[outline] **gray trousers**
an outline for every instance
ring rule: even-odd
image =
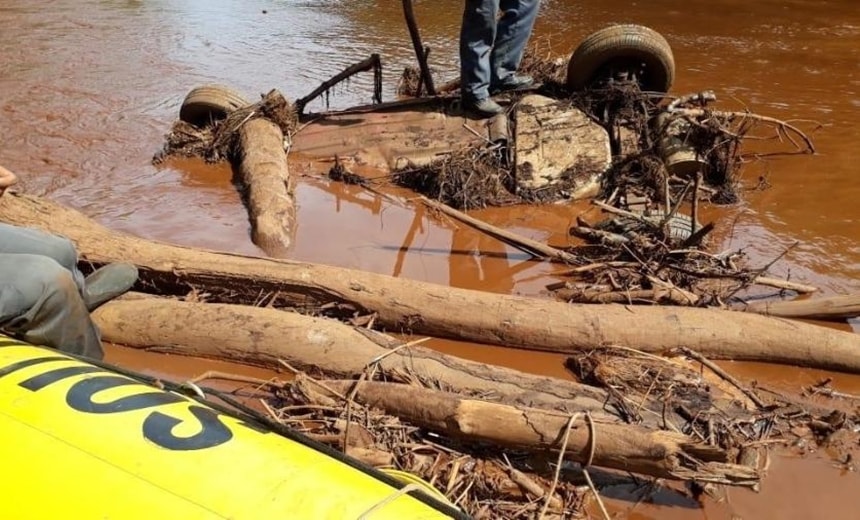
[[[540,0],[466,0],[460,36],[461,86],[462,96],[474,100],[486,99],[492,86],[502,84],[517,71],[538,14]],[[497,16],[501,9],[502,17]]]
[[[0,223],[0,328],[30,343],[52,347],[67,352],[101,360],[103,355],[99,331],[91,319],[83,299],[84,277],[77,267],[77,252],[73,244],[68,239],[33,229],[18,227]]]

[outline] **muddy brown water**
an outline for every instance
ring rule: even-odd
[[[180,160],[156,167],[150,163],[187,90],[208,81],[229,84],[253,99],[274,86],[293,98],[303,96],[332,74],[376,51],[385,61],[384,98],[391,100],[401,68],[411,62],[411,48],[397,1],[129,0],[6,0],[0,6],[0,163],[21,174],[21,189],[69,204],[111,228],[154,239],[241,253],[262,254],[248,239],[247,215],[230,180],[230,168]],[[814,137],[818,155],[751,159],[744,169],[745,188],[753,188],[762,176],[772,186],[765,191],[744,191],[741,204],[707,210],[706,217],[719,220],[716,249],[745,249],[754,265],[764,265],[796,241],[797,245],[771,271],[821,287],[826,295],[860,291],[860,185],[857,146],[860,136],[860,14],[855,1],[708,0],[629,2],[610,0],[547,0],[537,25],[536,37],[548,38],[555,51],[569,53],[586,34],[607,24],[628,22],[649,25],[663,34],[673,47],[677,64],[676,94],[712,88],[729,108],[745,107],[764,115],[793,120]],[[559,267],[539,262],[483,236],[417,215],[400,192],[390,201],[357,188],[331,183],[317,174],[324,167],[295,156],[291,172],[298,176],[298,223],[293,258],[502,293],[539,294]],[[697,502],[668,490],[640,499],[641,492],[630,487],[606,491],[612,509],[626,518],[858,518],[858,475],[835,470],[825,456],[794,456],[790,450],[775,458],[761,492],[730,491],[726,500]],[[417,2],[416,10],[439,80],[456,77],[457,34],[462,1]],[[578,205],[483,210],[478,216],[536,239],[566,245],[566,228],[587,205]],[[791,391],[830,375],[840,391],[860,394],[860,378],[758,364],[724,363],[737,376]],[[566,376],[557,356],[440,341],[435,346],[446,352],[557,376]],[[249,372],[234,366],[111,348],[108,359],[161,376],[188,377],[210,369]],[[371,101],[371,77],[359,77],[332,93],[331,108],[342,108]],[[309,110],[325,109],[319,100]]]

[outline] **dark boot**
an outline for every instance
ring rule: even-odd
[[[532,87],[536,84],[531,76],[514,74],[509,76],[504,80],[496,84],[491,84],[490,89],[491,94],[495,94],[508,91],[527,89]]]
[[[83,296],[87,308],[90,312],[110,300],[119,296],[130,290],[138,279],[138,270],[135,265],[126,263],[113,263],[100,268],[86,278]]]
[[[504,111],[503,107],[490,98],[486,98],[479,100],[475,100],[467,98],[463,98],[463,111],[482,118],[489,118],[500,114]]]

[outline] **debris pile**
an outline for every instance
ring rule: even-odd
[[[589,499],[599,499],[597,487],[626,481],[627,477],[612,468],[668,478],[756,488],[760,477],[760,467],[735,463],[751,437],[736,433],[741,421],[760,432],[766,422],[738,404],[730,392],[719,401],[713,398],[717,393],[694,370],[654,356],[651,391],[621,396],[616,390],[608,405],[619,408],[628,420],[631,439],[648,431],[634,425],[643,422],[638,413],[658,413],[663,405],[663,419],[690,432],[706,417],[714,433],[700,444],[681,435],[638,439],[637,451],[650,443],[657,451],[623,463],[624,469],[609,461],[625,452],[625,442],[614,440],[616,425],[588,413],[560,414],[538,409],[514,408],[443,391],[424,388],[416,379],[407,384],[411,378],[409,373],[384,373],[373,364],[357,381],[317,380],[303,373],[274,390],[266,405],[270,418],[380,468],[394,468],[422,478],[455,505],[477,519],[567,518],[582,511]],[[519,431],[516,423],[468,427],[486,413],[524,417],[531,436]],[[641,359],[627,364],[643,382],[648,374],[638,370]],[[698,391],[673,402],[689,388]],[[686,386],[679,385],[681,373],[690,380]],[[623,359],[635,359],[629,353]],[[630,374],[616,374],[627,379]]]
[[[544,518],[556,518],[581,510],[586,494],[583,487],[576,484],[574,479],[562,479],[552,487],[552,472],[548,458],[512,451],[500,457],[497,446],[464,443],[449,437],[439,435],[380,410],[353,402],[345,403],[319,386],[332,388],[325,381],[314,383],[306,376],[299,376],[276,393],[270,401],[271,418],[297,429],[312,438],[330,445],[375,467],[392,468],[412,474],[426,481],[451,503],[477,520],[498,518],[533,519],[546,503],[549,514]]]
[[[455,208],[464,209],[478,209],[490,206],[502,206],[520,203],[521,199],[512,193],[512,178],[510,170],[503,166],[504,160],[498,147],[459,150],[447,155],[440,159],[422,167],[408,167],[395,172],[394,179],[396,183]]]
[[[421,96],[426,92],[421,80],[420,67],[413,65],[407,65],[404,69],[398,81],[396,88],[396,92],[398,96],[409,98],[415,98]],[[460,85],[459,78],[455,78],[435,87],[438,95],[442,95],[454,93],[458,91]],[[431,67],[430,70],[434,77],[438,76],[439,71]]]
[[[594,500],[602,508],[600,488],[633,482],[628,471],[616,471],[605,458],[607,451],[618,457],[625,443],[614,440],[613,426],[590,413],[554,414],[537,409],[511,409],[525,417],[538,437],[551,416],[557,423],[545,445],[529,445],[510,423],[460,428],[479,419],[484,408],[503,415],[498,404],[429,388],[408,372],[386,372],[373,363],[355,380],[317,379],[297,370],[294,380],[284,383],[258,382],[268,390],[263,396],[265,419],[298,431],[377,468],[406,472],[422,479],[434,489],[430,491],[477,519],[569,518],[582,513]],[[788,445],[803,455],[821,447],[831,447],[849,470],[856,450],[858,415],[768,391],[764,399],[755,389],[745,386],[698,353],[683,348],[659,357],[630,349],[604,348],[578,354],[568,359],[568,368],[585,383],[608,391],[606,409],[615,411],[629,426],[628,436],[637,437],[639,424],[662,424],[666,453],[639,453],[638,457],[663,460],[668,469],[660,470],[661,463],[651,467],[652,477],[665,471],[664,478],[689,482],[682,492],[633,468],[641,485],[698,499],[699,495],[716,493],[719,484],[757,489],[768,464],[768,445]],[[811,394],[825,393],[826,381],[808,389]],[[585,446],[580,450],[573,436],[585,435]],[[672,447],[675,437],[685,440],[682,448]],[[628,460],[623,463],[631,468],[643,461]]]
[[[675,186],[688,181],[665,167],[659,137],[666,131],[653,123],[665,109],[653,104],[647,94],[640,92],[635,85],[619,84],[575,93],[563,93],[564,99],[602,125],[610,134],[615,161],[604,177],[602,191],[607,194],[623,189],[662,203],[665,197],[664,182],[670,182]],[[571,188],[582,174],[588,175],[605,168],[595,164],[579,164],[562,174],[553,182],[536,190],[517,188],[516,177],[530,173],[516,171],[511,161],[503,160],[511,154],[507,147],[500,149],[497,143],[488,143],[486,147],[455,151],[418,170],[407,165],[394,173],[395,182],[459,209],[469,209],[514,203],[549,203],[569,198]],[[703,192],[713,195],[708,199],[717,202],[731,202],[738,163],[740,134],[729,137],[705,117],[679,138],[697,159],[696,164],[708,164],[707,174],[700,187]],[[559,96],[558,83],[544,86],[541,94]],[[523,94],[511,95],[510,112],[517,112],[517,100]],[[466,197],[450,196],[462,191],[469,193]],[[505,187],[508,193],[500,196],[499,187]],[[482,158],[493,155],[493,160],[481,162]],[[438,181],[432,181],[433,176],[441,177]]]
[[[396,91],[397,95],[408,97],[417,97],[420,95],[418,87],[421,80],[421,76],[419,68],[413,65],[405,67],[397,84]]]
[[[553,56],[546,41],[541,41],[530,46],[521,64],[521,73],[532,75],[540,86],[536,93],[560,100],[565,99],[605,128],[610,137],[614,160],[602,186],[603,196],[610,205],[615,203],[613,194],[647,199],[665,208],[697,196],[714,204],[730,204],[738,201],[738,176],[743,161],[741,143],[747,136],[761,139],[760,135],[751,136],[758,127],[765,126],[776,131],[771,137],[792,143],[796,149],[787,153],[808,153],[814,151],[811,141],[798,129],[780,120],[745,112],[729,112],[714,110],[709,105],[717,100],[710,90],[676,98],[642,91],[634,80],[610,80],[596,83],[584,90],[572,91],[565,86],[566,61],[564,57]],[[542,203],[563,200],[568,196],[564,175],[554,190],[532,193],[516,189],[517,172],[510,161],[493,161],[472,169],[474,159],[486,155],[480,150],[458,150],[451,153],[457,158],[444,157],[419,170],[408,166],[394,173],[397,182],[430,197],[450,204],[460,210],[512,203]],[[420,76],[417,68],[407,68],[398,86],[399,94],[417,95]],[[515,119],[518,101],[525,92],[507,94],[508,111]],[[699,172],[703,175],[694,194],[690,184]],[[510,196],[499,196],[499,186],[507,187]],[[469,192],[468,197],[450,196],[461,191]],[[434,175],[445,178],[435,182],[429,179]],[[502,157],[509,155],[506,151],[496,152]],[[496,143],[487,143],[488,148],[496,147]],[[420,172],[420,179],[409,178]]]
[[[632,310],[617,306],[571,306],[557,302],[464,290],[340,268],[211,252],[153,242],[106,229],[73,210],[36,198],[13,194],[0,209],[4,221],[43,228],[72,237],[80,246],[85,263],[103,264],[123,259],[141,267],[141,289],[151,294],[111,301],[93,315],[106,340],[127,346],[292,370],[296,379],[286,384],[252,381],[269,392],[260,402],[271,420],[288,425],[375,466],[405,470],[423,478],[467,512],[478,518],[546,518],[577,513],[606,485],[644,483],[658,491],[696,496],[719,484],[756,488],[764,472],[763,450],[778,444],[805,455],[824,445],[835,452],[841,468],[850,469],[859,450],[857,396],[836,392],[826,380],[807,389],[807,396],[791,398],[759,385],[747,386],[725,373],[704,355],[799,364],[859,373],[857,335],[797,322],[716,310],[647,308]],[[402,343],[376,332],[374,327],[533,349],[565,348],[568,368],[580,381],[541,376],[446,355],[418,346],[423,340]],[[351,309],[352,325],[325,317],[332,308]],[[307,339],[309,330],[326,341],[326,349]],[[667,486],[666,479],[685,482],[689,487]],[[315,318],[294,311],[317,309]],[[618,331],[632,324],[640,330]]]
[[[633,94],[628,87],[608,88],[603,102],[597,104],[594,97],[580,96],[586,109],[618,114],[606,122],[637,130],[642,151],[619,158],[606,177],[601,198],[593,203],[613,217],[597,222],[589,222],[581,217],[569,233],[585,240],[588,244],[574,249],[576,253],[588,259],[588,265],[578,267],[569,272],[574,279],[550,286],[563,299],[576,302],[659,303],[693,306],[724,306],[738,292],[756,283],[796,290],[800,288],[763,277],[771,264],[760,268],[747,267],[743,251],[728,251],[713,255],[706,251],[708,234],[714,229],[714,223],[700,224],[698,206],[704,200],[718,205],[738,201],[738,175],[742,164],[741,140],[758,122],[776,129],[778,135],[794,134],[802,140],[791,153],[811,153],[815,149],[803,133],[784,123],[757,115],[717,112],[706,107],[715,99],[713,93],[705,92],[676,99],[654,117],[644,117],[634,107],[647,105],[646,96]]]
[[[295,107],[277,90],[271,90],[258,102],[236,110],[229,113],[226,118],[213,120],[201,127],[179,119],[175,121],[167,136],[163,149],[154,156],[153,162],[157,164],[171,156],[188,157],[199,157],[209,162],[215,162],[234,159],[236,154],[239,131],[248,121],[258,118],[267,118],[280,128],[287,140],[297,131],[298,119]]]

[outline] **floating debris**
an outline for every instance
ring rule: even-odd
[[[217,162],[234,158],[240,128],[249,121],[256,118],[267,118],[279,127],[288,141],[298,128],[298,117],[294,106],[277,90],[270,90],[259,102],[234,110],[221,119],[211,119],[210,122],[201,127],[179,119],[172,126],[162,150],[155,155],[153,162],[157,164],[171,156],[190,157],[199,157],[209,162]]]

